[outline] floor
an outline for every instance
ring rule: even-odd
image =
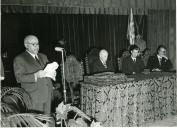
[[[149,123],[143,126],[148,127],[177,127],[177,115],[176,115],[174,116],[173,116],[163,120],[157,121],[153,123]]]

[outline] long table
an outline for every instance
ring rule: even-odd
[[[112,84],[106,85],[100,82],[81,82],[81,108],[83,112],[90,116],[94,117],[97,121],[101,122],[102,127],[103,126],[142,126],[147,123],[155,121],[164,119],[172,115],[177,113],[176,88],[177,90],[176,81],[176,73],[151,73],[147,75],[142,74],[129,76],[135,79],[133,81],[118,83],[120,84]]]

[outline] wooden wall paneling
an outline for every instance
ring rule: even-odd
[[[144,8],[146,9],[151,8],[151,1],[153,0],[144,0],[145,5]]]
[[[164,7],[164,0],[157,0],[158,5],[157,3],[157,9],[163,9]]]
[[[20,3],[24,1],[22,0],[21,2],[18,0],[2,0],[1,3],[1,4],[10,5],[20,4]]]
[[[98,7],[99,8],[103,7],[103,0],[91,0],[92,2],[92,6],[96,8]]]
[[[110,6],[118,8],[121,7],[121,1],[119,0],[112,0],[112,5]]]
[[[114,15],[115,13],[115,9],[113,8],[109,8],[110,12],[110,14]]]
[[[117,14],[126,15],[130,13],[130,9],[124,8],[122,8],[118,11],[121,12]]]
[[[100,13],[103,14],[104,14],[105,10],[104,12],[104,8],[100,8]]]
[[[176,0],[171,0],[171,4],[169,5],[172,5],[172,9],[176,9]]]
[[[137,1],[136,3],[137,0],[130,0],[130,7],[133,8],[137,8],[137,3],[136,5]]]
[[[95,1],[95,4],[99,7],[101,6],[97,3],[98,1],[97,0],[93,1],[95,0],[81,0],[80,7],[90,7],[95,6],[94,3]]]
[[[65,0],[48,0],[48,4],[51,6],[55,6],[64,7],[64,4]]]
[[[81,0],[71,0],[71,5],[74,7],[79,7],[80,5]]]
[[[142,10],[145,6],[145,1],[143,0],[136,0],[137,5],[135,6],[138,8],[142,8]]]
[[[157,7],[157,0],[151,0],[151,9],[156,9]]]
[[[95,14],[95,8],[91,7],[89,7],[89,14]]]
[[[64,0],[63,3],[63,7],[71,7],[72,5],[72,4],[71,0]]]
[[[4,0],[0,3],[3,5],[18,5],[37,6],[41,7],[42,6],[49,6],[66,7],[91,7],[102,8],[106,7],[110,8],[114,7],[112,8],[134,8],[151,9],[175,9],[176,7],[176,0]]]
[[[121,4],[121,7],[124,8],[128,8],[129,6],[129,0],[120,0]]]
[[[112,4],[112,0],[103,0],[103,6],[104,8],[113,7],[111,6]]]
[[[44,6],[48,5],[48,0],[18,0],[18,2],[16,3],[23,5],[37,6],[40,6],[38,5],[42,6],[41,5]],[[14,0],[10,0],[12,1]]]
[[[114,13],[115,15],[119,14],[119,9],[118,8],[114,8]]]

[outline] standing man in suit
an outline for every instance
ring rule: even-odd
[[[171,62],[166,55],[166,47],[162,45],[159,45],[156,52],[158,52],[153,56],[151,56],[148,60],[147,67],[152,71],[169,71],[170,69],[171,67],[172,69],[172,64]]]
[[[32,99],[32,104],[33,104],[31,109],[39,111],[44,112],[44,114],[50,115],[51,109],[51,99],[52,91],[53,87],[51,79],[45,76],[44,68],[49,61],[48,62],[47,56],[41,53],[38,53],[39,49],[39,42],[37,37],[33,35],[29,35],[25,37],[24,41],[24,45],[26,49],[27,50],[16,57],[15,56],[14,63],[14,71],[17,82],[21,84],[21,87],[25,89],[28,92]]]
[[[130,51],[130,53],[131,55],[123,59],[122,66],[122,72],[126,74],[134,74],[142,72],[144,69],[144,64],[141,58],[142,57],[137,56],[139,55],[139,47],[136,45],[131,45],[129,49]]]
[[[91,73],[95,73],[110,72],[114,72],[114,68],[111,62],[112,61],[108,61],[108,54],[107,50],[103,49],[101,50],[100,50],[99,54],[99,58],[94,61],[91,65]]]

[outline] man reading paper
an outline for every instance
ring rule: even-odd
[[[48,62],[47,56],[41,53],[37,53],[39,52],[39,42],[37,37],[33,35],[29,35],[25,37],[24,41],[24,45],[26,49],[27,50],[16,57],[15,56],[14,63],[14,71],[17,82],[20,83],[22,88],[23,88],[28,92],[32,99],[32,102],[33,104],[31,109],[36,110],[43,112],[46,114],[50,115],[51,109],[51,98],[53,87],[52,83],[51,78],[54,78],[56,75],[56,73],[54,69],[53,73],[50,73],[51,77],[46,76],[47,72],[43,70],[49,61]]]

